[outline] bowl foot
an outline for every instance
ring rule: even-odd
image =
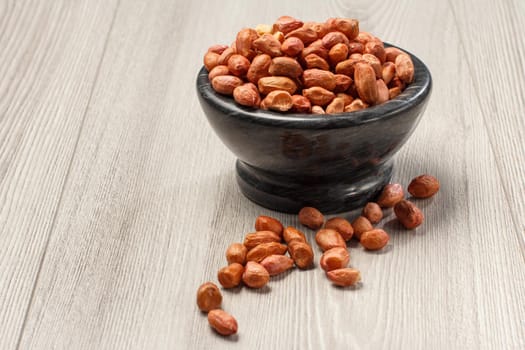
[[[310,179],[303,181],[285,176],[273,174],[251,166],[237,159],[236,166],[237,181],[243,194],[252,201],[264,207],[277,211],[297,214],[302,207],[307,206],[315,207],[325,214],[345,212],[362,207],[368,202],[374,199],[391,178],[393,166],[392,160],[374,167],[368,167],[358,173],[346,174],[340,174],[336,177],[329,177],[314,181]]]

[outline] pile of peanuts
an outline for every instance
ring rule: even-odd
[[[410,55],[394,47],[385,47],[380,39],[367,32],[359,32],[359,23],[356,19],[331,18],[324,22],[304,22],[289,16],[280,16],[273,25],[259,25],[255,28],[245,28],[239,31],[234,42],[230,45],[212,45],[204,56],[204,65],[209,73],[208,77],[214,90],[221,94],[232,96],[239,105],[283,112],[323,114],[331,114],[355,111],[383,103],[398,96],[414,79],[414,66]]]
[[[322,253],[319,264],[325,272],[328,279],[337,286],[344,287],[354,286],[361,281],[360,270],[348,267],[350,257],[346,242],[355,237],[365,249],[373,251],[383,249],[389,242],[389,234],[382,229],[373,227],[383,218],[383,209],[392,208],[399,222],[407,229],[413,229],[423,224],[424,216],[420,209],[411,201],[404,199],[405,195],[402,185],[395,183],[385,185],[376,202],[368,202],[360,214],[352,223],[341,217],[334,217],[326,221],[323,214],[314,207],[303,207],[298,214],[299,223],[313,230],[317,230],[315,240]],[[250,288],[263,288],[270,281],[270,277],[284,273],[296,266],[301,269],[308,269],[314,266],[314,252],[304,233],[291,226],[285,228],[279,220],[268,216],[258,216],[255,222],[255,232],[246,234],[243,243],[233,243],[226,250],[226,258],[228,265],[219,270],[217,276],[219,283],[226,289],[238,287],[241,283]],[[237,322],[234,317],[221,309],[222,295],[217,285],[211,282],[206,282],[200,286],[197,292],[197,304],[200,310],[208,313],[208,322],[219,334],[227,336],[237,333],[238,327]],[[439,181],[433,176],[425,174],[412,179],[407,189],[413,198],[429,198],[439,191]]]

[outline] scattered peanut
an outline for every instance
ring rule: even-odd
[[[242,276],[242,280],[248,287],[253,288],[262,288],[268,283],[270,276],[267,270],[263,266],[256,262],[252,261],[248,261],[245,267],[244,272]]]
[[[288,245],[288,250],[297,267],[301,269],[305,269],[309,268],[312,264],[314,259],[314,254],[311,246],[307,242],[303,242],[298,240],[293,240]]]
[[[333,229],[337,231],[345,241],[347,241],[351,239],[354,233],[354,230],[352,226],[349,221],[343,218],[339,217],[335,217],[326,221],[324,228],[329,229]]]
[[[386,246],[389,240],[389,236],[384,230],[380,229],[373,229],[363,233],[360,238],[360,242],[363,247],[369,250],[379,250]]]
[[[373,227],[371,223],[367,218],[363,216],[359,216],[352,222],[352,226],[354,230],[354,234],[353,237],[358,238],[356,239],[360,240],[361,236],[364,232],[369,231],[373,229]]]
[[[425,174],[415,177],[410,183],[408,187],[408,191],[413,197],[418,198],[428,198],[432,196],[439,191],[440,185],[439,181],[435,177],[430,175]]]
[[[245,236],[244,245],[248,250],[248,251],[263,243],[275,242],[279,243],[281,241],[281,237],[275,232],[266,230],[267,231],[259,231],[252,233],[250,233]]]
[[[365,206],[362,211],[362,216],[366,217],[372,224],[378,223],[383,217],[383,213],[381,208],[377,203],[373,202],[368,202]]]
[[[351,268],[340,268],[342,269],[337,269],[329,271],[326,274],[329,279],[335,284],[339,286],[345,287],[354,285],[361,280],[361,276],[359,271],[355,269]]]
[[[311,207],[303,207],[299,212],[298,217],[301,224],[312,229],[318,229],[323,226],[324,220],[324,216],[320,211],[315,208]]]
[[[339,232],[333,229],[320,229],[316,234],[315,238],[316,242],[321,249],[321,250],[326,251],[333,248],[338,247],[346,248],[346,243],[342,236],[339,233]]]
[[[258,231],[271,231],[276,233],[277,235],[282,236],[283,231],[283,227],[282,223],[278,220],[272,217],[266,216],[260,215],[262,216],[257,217],[255,223],[255,230]]]
[[[388,184],[384,187],[382,192],[377,200],[378,205],[383,208],[389,208],[394,207],[395,204],[400,201],[404,198],[404,193],[403,188],[400,184],[394,183],[392,184]]]
[[[402,200],[395,205],[394,210],[396,216],[399,221],[405,228],[410,229],[416,228],[417,226],[421,225],[424,220],[424,216],[420,209],[411,202],[407,200]]]
[[[325,251],[321,257],[320,262],[321,267],[326,271],[330,271],[333,270],[347,267],[350,260],[350,256],[346,248],[340,247],[335,247],[326,251]]]
[[[220,284],[225,288],[232,288],[236,287],[240,284],[242,276],[244,269],[243,265],[237,263],[233,263],[229,265],[220,269],[217,276]]]
[[[226,257],[228,264],[238,263],[242,265],[244,265],[246,261],[246,257],[248,250],[244,244],[238,243],[233,243],[227,248],[226,253]]]
[[[222,295],[218,287],[214,283],[210,282],[206,282],[199,287],[197,293],[197,304],[200,310],[206,312],[211,310],[220,308],[222,301]]]
[[[237,333],[238,327],[237,322],[233,316],[222,310],[217,309],[209,312],[208,315],[208,321],[211,327],[221,335],[228,336]]]
[[[293,267],[294,261],[290,258],[284,255],[270,255],[262,260],[260,263],[268,272],[270,276],[278,275],[288,270]]]

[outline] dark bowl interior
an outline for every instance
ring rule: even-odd
[[[197,83],[198,97],[209,122],[223,143],[238,157],[237,168],[237,178],[242,191],[250,199],[268,208],[288,212],[297,212],[302,206],[311,205],[327,212],[340,212],[355,208],[374,198],[378,192],[390,179],[392,168],[392,157],[413,132],[423,112],[431,92],[432,79],[428,69],[420,59],[410,53],[415,69],[415,80],[397,97],[382,104],[358,111],[331,115],[286,114],[238,106],[231,97],[216,93],[209,82],[207,70],[203,67],[198,74]]]

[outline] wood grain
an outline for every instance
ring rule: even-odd
[[[522,173],[517,163],[525,160],[521,150],[522,140],[496,142],[507,135],[518,138],[522,122],[518,107],[509,103],[503,108],[482,100],[492,93],[485,83],[486,59],[467,55],[491,47],[491,39],[478,40],[477,28],[465,25],[473,18],[467,5],[409,0],[394,3],[361,1],[290,2],[270,1],[263,7],[257,2],[220,1],[198,2],[121,0],[112,26],[110,13],[99,18],[100,9],[85,5],[91,10],[85,21],[107,35],[107,46],[87,35],[75,41],[84,51],[65,45],[57,59],[92,51],[91,60],[100,62],[99,73],[87,66],[75,67],[57,83],[55,99],[44,99],[37,107],[46,110],[59,103],[84,105],[85,120],[71,126],[68,114],[58,112],[48,123],[26,116],[24,129],[39,135],[50,135],[54,146],[38,147],[39,154],[10,157],[10,167],[24,169],[38,156],[45,155],[36,168],[54,172],[54,179],[42,186],[36,173],[27,170],[9,182],[0,176],[0,197],[9,194],[16,205],[0,212],[11,238],[3,246],[18,248],[0,256],[1,268],[14,265],[21,249],[33,251],[28,257],[43,257],[39,278],[35,279],[40,263],[25,259],[9,280],[25,287],[0,287],[1,325],[13,321],[19,325],[8,328],[5,348],[12,348],[20,335],[20,348],[113,349],[221,349],[226,348],[259,349],[287,348],[298,349],[447,349],[520,349],[525,347],[525,263],[520,246],[523,218],[521,199],[509,189],[521,185],[510,175]],[[364,284],[353,291],[332,287],[319,267],[306,271],[295,271],[273,280],[265,290],[224,290],[223,307],[239,321],[239,335],[224,339],[213,332],[195,305],[195,291],[206,280],[216,281],[216,271],[225,264],[224,249],[252,230],[256,215],[273,215],[287,225],[299,226],[296,217],[265,210],[243,198],[235,184],[233,155],[224,147],[208,125],[196,98],[194,83],[206,47],[214,43],[229,43],[241,27],[270,22],[284,13],[308,20],[321,20],[334,16],[358,17],[363,28],[418,55],[429,67],[434,77],[434,91],[425,115],[412,137],[397,156],[394,180],[404,184],[424,171],[438,176],[443,188],[434,199],[417,201],[427,217],[424,225],[413,232],[401,229],[389,211],[381,226],[393,235],[388,249],[373,255],[351,242],[351,265],[361,270]],[[489,35],[501,40],[508,31],[516,31],[525,11],[521,4],[509,2],[504,5],[493,4],[499,25],[509,27]],[[13,237],[23,221],[11,211],[28,212],[37,205],[46,206],[46,212],[35,211],[34,223],[23,231],[36,238],[36,223],[47,222],[43,243]],[[91,98],[75,103],[68,86],[89,80],[93,88]],[[518,50],[504,45],[503,49],[515,63],[522,59],[523,45],[520,40]],[[17,147],[5,143],[0,154],[16,153]],[[1,126],[0,133],[12,139],[17,133]],[[61,18],[47,13],[42,16],[51,24]],[[30,190],[37,194],[31,201],[25,199]],[[42,85],[44,77],[34,75],[34,81]],[[522,86],[516,81],[504,92]],[[56,212],[54,224],[45,221]],[[495,164],[495,171],[487,171],[487,164]],[[305,230],[312,243],[314,231]],[[36,84],[20,83],[25,90]],[[357,212],[341,214],[352,219]],[[503,68],[505,80],[512,73]],[[32,14],[20,12],[20,19]],[[11,74],[22,71],[12,67]]]
[[[46,3],[39,1],[4,1],[0,6],[0,274],[0,349],[13,349],[16,345],[24,325],[24,321],[49,237],[52,231],[57,209],[81,128],[103,50],[106,35],[112,19],[112,2],[97,3],[92,1],[55,1]]]

